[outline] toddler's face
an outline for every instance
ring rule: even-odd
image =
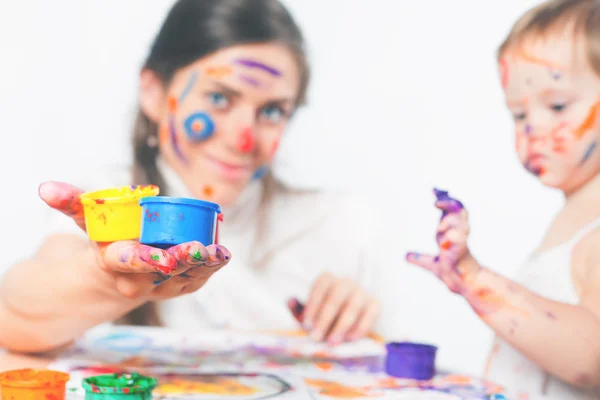
[[[597,174],[600,170],[600,126],[599,122],[600,102],[600,78],[588,62],[586,50],[586,41],[581,37],[563,33],[551,35],[545,38],[531,38],[505,52],[500,60],[500,72],[507,105],[513,116],[516,132],[516,148],[519,159],[528,171],[537,176],[545,185],[563,190],[567,193],[576,189]]]

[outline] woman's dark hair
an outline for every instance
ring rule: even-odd
[[[167,16],[152,46],[143,67],[156,73],[166,87],[178,70],[196,61],[221,49],[237,45],[255,43],[277,43],[287,48],[293,55],[298,63],[301,79],[296,106],[304,104],[309,78],[309,68],[304,47],[304,41],[301,31],[285,7],[277,0],[179,0],[174,5]],[[160,187],[163,195],[169,191],[166,183],[158,170],[156,161],[159,151],[158,146],[150,146],[151,141],[158,142],[158,126],[139,109],[135,122],[133,136],[134,163],[133,184],[154,184]],[[154,305],[150,302],[128,314],[122,322],[133,324],[152,325],[160,324]]]

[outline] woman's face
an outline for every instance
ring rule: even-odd
[[[203,58],[176,72],[167,89],[150,71],[143,71],[141,85],[141,105],[145,113],[159,125],[159,150],[165,160],[181,177],[193,196],[226,206],[234,202],[251,179],[257,179],[268,167],[272,161],[283,133],[295,106],[300,84],[300,73],[296,61],[290,51],[278,44],[249,44],[226,48]]]

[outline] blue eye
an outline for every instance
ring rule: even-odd
[[[513,114],[513,119],[517,121],[521,121],[525,119],[526,118],[526,114],[524,113],[515,113],[517,114]]]
[[[265,107],[261,110],[261,116],[263,116],[268,120],[273,123],[279,123],[285,116],[285,114],[281,107],[270,105]]]
[[[552,110],[557,113],[559,113],[563,111],[567,106],[567,104],[563,103],[555,103],[551,105]]]
[[[208,96],[209,100],[216,108],[220,109],[224,109],[228,107],[229,103],[229,101],[226,96],[221,93],[215,92],[213,93],[209,93]]]

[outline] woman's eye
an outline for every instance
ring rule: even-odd
[[[221,93],[217,92],[213,92],[215,93],[209,93],[208,96],[209,100],[213,106],[214,106],[219,109],[224,109],[228,107],[229,105],[229,101],[227,97]]]
[[[516,121],[520,121],[525,120],[526,116],[527,115],[523,112],[519,113],[513,113],[513,119]]]
[[[285,117],[285,113],[281,107],[273,105],[270,105],[263,108],[260,113],[260,116],[266,119],[272,123],[278,123],[282,121]]]
[[[565,110],[567,106],[567,104],[565,103],[553,103],[551,106],[551,108],[554,112],[559,113]]]

